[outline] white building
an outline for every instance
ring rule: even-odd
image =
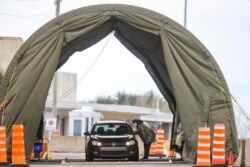
[[[4,76],[5,73],[9,64],[17,51],[23,43],[22,39],[18,37],[0,37],[0,70],[0,77]]]
[[[60,134],[64,136],[83,136],[84,131],[89,131],[95,121],[102,120],[125,120],[128,122],[132,122],[133,119],[140,119],[146,121],[151,125],[154,130],[158,129],[160,127],[164,129],[165,133],[165,139],[170,139],[171,135],[173,115],[169,112],[160,112],[160,110],[155,108],[150,108],[124,105],[106,104],[87,103],[81,102],[58,102],[57,105],[58,112],[57,113],[57,127],[60,131]],[[48,105],[45,111],[49,116],[51,112],[52,105]],[[46,113],[44,117],[46,118]]]
[[[92,107],[85,106],[80,109],[76,110],[73,110],[69,112],[69,128],[68,136],[83,136],[83,133],[90,130],[94,123],[95,122],[100,120],[102,116],[102,114],[94,111]]]

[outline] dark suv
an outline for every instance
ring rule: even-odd
[[[137,161],[139,157],[138,144],[137,140],[135,138],[134,134],[130,125],[124,121],[99,121],[93,125],[91,132],[85,132],[84,134],[86,137],[86,151],[85,149],[86,156],[86,160],[89,161],[93,161],[95,157],[96,158],[107,158],[112,159],[123,158],[127,158],[132,161]]]

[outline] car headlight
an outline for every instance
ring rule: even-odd
[[[101,142],[95,141],[96,140],[92,141],[92,145],[97,146],[101,146],[102,145]]]
[[[126,146],[134,145],[135,143],[135,141],[133,140],[128,141],[126,142]]]

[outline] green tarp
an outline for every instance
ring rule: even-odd
[[[214,59],[208,50],[203,46],[199,40],[183,27],[174,21],[167,17],[147,9],[126,5],[108,4],[110,5],[99,5],[86,7],[74,10],[58,17],[49,22],[38,30],[22,45],[11,62],[2,80],[0,90],[0,103],[6,99],[10,102],[6,106],[2,124],[7,127],[8,148],[11,149],[11,125],[18,123],[24,124],[25,130],[25,139],[27,160],[30,155],[34,140],[36,136],[42,116],[49,87],[55,71],[63,65],[74,52],[83,50],[93,45],[113,31],[120,42],[145,64],[146,68],[159,88],[164,97],[168,100],[171,109],[174,115],[174,131],[180,121],[182,125],[185,135],[185,142],[183,155],[184,161],[194,162],[196,155],[198,127],[207,124],[212,127],[216,123],[223,123],[226,127],[226,150],[233,149],[236,154],[238,154],[236,131],[232,105],[228,88],[222,73]]]

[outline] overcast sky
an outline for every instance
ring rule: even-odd
[[[188,0],[187,13],[187,29],[193,33],[208,49],[216,59],[226,79],[231,93],[248,113],[250,113],[250,78],[248,72],[250,72],[250,30],[250,0]],[[93,99],[97,96],[102,95],[113,94],[118,91],[124,91],[132,93],[142,93],[149,90],[158,90],[154,83],[146,71],[143,64],[138,60],[118,42],[114,36],[111,37],[101,56],[91,71],[85,74],[109,38],[106,38],[96,45],[85,51],[74,55],[60,70],[65,71],[78,73],[80,79],[82,78],[78,88],[78,100],[86,100]],[[55,17],[55,9],[54,0],[0,0],[0,36],[16,36],[21,37],[24,41],[41,26]],[[71,10],[82,7],[96,4],[113,3],[118,3],[134,5],[150,9],[165,15],[183,25],[184,11],[184,0],[62,0],[61,7],[61,14]]]

